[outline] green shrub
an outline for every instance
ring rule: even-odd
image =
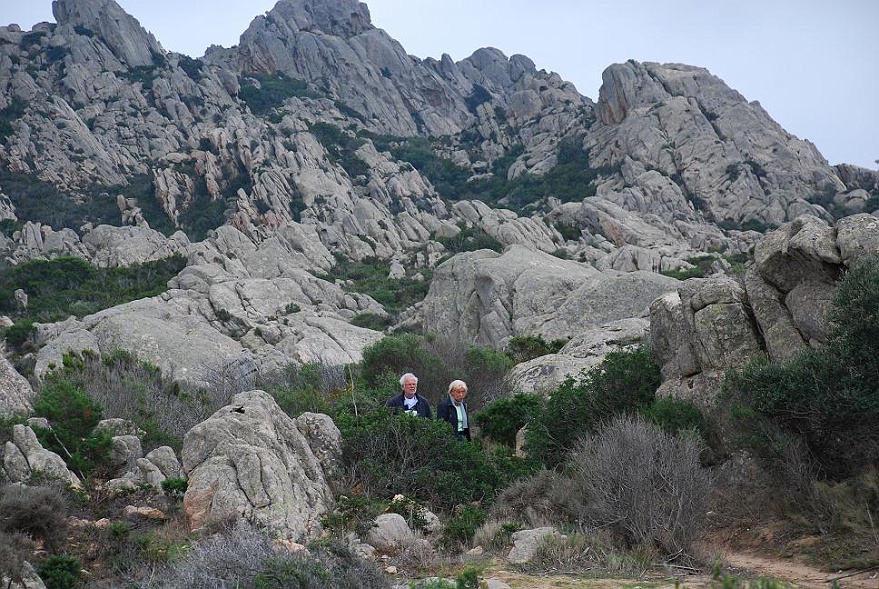
[[[47,419],[51,425],[51,429],[33,428],[43,446],[64,458],[68,468],[79,474],[81,478],[85,478],[98,468],[109,466],[110,454],[112,447],[112,437],[105,433],[94,433],[94,428],[102,418],[102,409],[81,390],[68,381],[50,376],[33,405],[34,414]]]
[[[554,340],[548,343],[539,335],[531,335],[527,336],[518,336],[511,338],[506,347],[506,352],[513,358],[516,363],[524,362],[544,355],[558,353],[565,344],[565,340],[559,339]]]
[[[481,435],[493,441],[505,444],[511,447],[515,446],[517,432],[534,418],[543,409],[543,399],[538,395],[521,393],[509,398],[503,398],[495,400],[478,411],[473,417],[474,421],[480,428]]]
[[[389,374],[399,376],[407,372],[414,372],[419,378],[419,388],[423,391],[423,380],[428,374],[436,371],[442,363],[441,359],[427,351],[422,344],[424,338],[413,334],[405,334],[398,336],[388,336],[363,350],[363,359],[360,366],[360,373],[368,386],[374,386],[378,384]]]
[[[724,392],[786,430],[802,437],[825,475],[833,479],[844,478],[879,460],[879,430],[875,426],[879,417],[879,259],[865,257],[853,265],[839,282],[830,316],[832,327],[825,347],[804,350],[784,364],[773,364],[765,358],[757,358],[741,370],[728,372],[724,382]]]
[[[33,321],[25,320],[16,323],[6,329],[4,336],[7,342],[13,350],[20,354],[36,350],[36,345],[33,340],[37,333],[37,329]]]
[[[464,505],[452,517],[447,520],[443,529],[443,533],[439,543],[445,548],[451,551],[457,551],[463,546],[468,546],[478,528],[485,523],[487,516],[486,512],[480,507],[472,505]]]
[[[176,499],[182,499],[188,487],[188,479],[184,477],[171,477],[162,480],[161,485],[162,489],[167,495]]]
[[[667,432],[673,434],[677,434],[687,431],[694,431],[704,438],[707,434],[707,422],[701,411],[693,402],[669,397],[663,397],[641,410],[641,415],[649,421],[657,425]]]
[[[271,110],[283,106],[284,101],[292,97],[306,97],[316,95],[310,91],[307,82],[278,73],[274,75],[255,73],[248,73],[246,78],[242,78],[239,93],[239,98],[246,102],[252,113],[257,116],[266,116]]]
[[[54,554],[49,556],[43,564],[39,566],[38,573],[40,577],[45,584],[47,589],[74,589],[79,586],[82,577],[80,561],[76,557]]]
[[[501,475],[478,445],[467,442],[458,442],[445,422],[393,414],[389,411],[379,410],[357,417],[347,414],[336,416],[336,422],[343,435],[343,460],[353,479],[359,482],[370,496],[379,497],[402,493],[441,509],[449,510],[459,504],[491,499],[503,483]]]
[[[323,527],[334,536],[342,540],[352,531],[363,539],[375,525],[375,518],[386,510],[387,505],[383,502],[376,500],[364,495],[343,495],[338,498],[335,510],[321,520]]]
[[[555,466],[563,461],[567,452],[575,447],[578,439],[593,433],[605,422],[617,415],[636,412],[653,402],[655,392],[661,383],[660,368],[652,361],[648,347],[611,351],[600,364],[587,372],[579,382],[570,376],[549,398],[543,410],[529,427],[526,437],[526,450],[549,466]]]
[[[350,323],[356,326],[377,331],[382,331],[390,325],[390,319],[389,317],[369,312],[363,312],[365,313],[360,313],[351,318]]]

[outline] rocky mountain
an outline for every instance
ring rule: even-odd
[[[382,332],[350,323],[363,313],[499,349],[515,336],[578,338],[603,326],[618,334],[621,321],[640,321],[626,333],[643,331],[651,300],[675,289],[676,281],[659,273],[692,270],[697,256],[714,256],[719,273],[750,252],[764,231],[807,215],[822,222],[879,208],[879,172],[848,166],[830,166],[813,145],[784,131],[759,104],[750,102],[702,67],[629,61],[607,67],[597,102],[581,95],[572,84],[536,67],[527,57],[485,48],[460,61],[416,58],[370,20],[368,5],[354,0],[280,0],[269,13],[255,18],[233,48],[212,47],[199,59],[168,51],[112,0],[55,0],[53,10],[57,24],[43,23],[26,32],[14,25],[0,27],[0,244],[6,264],[73,254],[106,269],[184,255],[188,261],[163,294],[62,321],[39,324],[33,371],[39,377],[69,350],[132,350],[180,381],[210,385],[212,374],[230,375],[242,391],[260,373],[303,362],[357,362],[364,347],[382,338]],[[395,279],[432,280],[425,300],[399,314],[337,277],[343,259],[363,264],[389,263]],[[499,251],[458,252],[452,244],[468,235],[482,236]]]

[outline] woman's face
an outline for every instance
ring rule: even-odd
[[[453,388],[450,393],[454,400],[460,402],[466,397],[467,393],[467,389],[462,387],[457,388]]]

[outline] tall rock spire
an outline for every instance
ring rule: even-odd
[[[54,0],[52,4],[53,13],[59,26],[82,27],[89,30],[104,42],[117,58],[130,67],[155,66],[155,57],[166,54],[164,50],[152,34],[146,31],[135,18],[126,13],[114,0]]]

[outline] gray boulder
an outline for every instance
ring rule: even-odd
[[[190,481],[184,497],[184,512],[192,530],[197,530],[212,525],[227,523],[242,518],[267,527],[289,539],[312,538],[320,534],[320,518],[334,508],[333,495],[319,459],[294,420],[287,416],[266,392],[258,390],[236,394],[230,404],[220,409],[207,420],[195,426],[186,434],[181,455],[183,471]]]
[[[659,295],[675,288],[678,280],[650,272],[600,272],[588,265],[558,258],[514,244],[500,254],[487,250],[459,254],[437,268],[423,307],[424,329],[429,332],[446,334],[453,339],[498,348],[503,347],[514,336],[540,335],[547,341],[571,338],[598,326],[625,318],[646,316],[649,303]]]
[[[515,365],[508,376],[512,391],[547,394],[557,389],[568,376],[576,377],[600,364],[609,352],[636,345],[647,338],[650,324],[648,318],[633,318],[619,320],[590,329],[576,335],[555,354],[548,354]]]
[[[0,354],[0,392],[0,416],[9,417],[16,415],[28,415],[32,409],[31,403],[36,394],[28,381],[18,373],[6,357]]]
[[[518,531],[513,533],[511,538],[514,544],[506,558],[509,563],[514,564],[524,564],[530,562],[535,556],[540,545],[549,537],[564,538],[555,527],[550,526],[538,528]]]
[[[375,517],[374,526],[370,528],[367,536],[366,543],[374,547],[379,553],[387,554],[396,552],[405,548],[415,540],[415,534],[409,527],[402,515],[395,513],[385,513]]]
[[[29,426],[17,424],[13,426],[12,440],[6,442],[3,454],[3,464],[4,478],[11,482],[25,482],[35,475],[62,481],[76,488],[83,488],[78,476],[68,469],[63,459],[57,454],[43,448],[34,432]]]

